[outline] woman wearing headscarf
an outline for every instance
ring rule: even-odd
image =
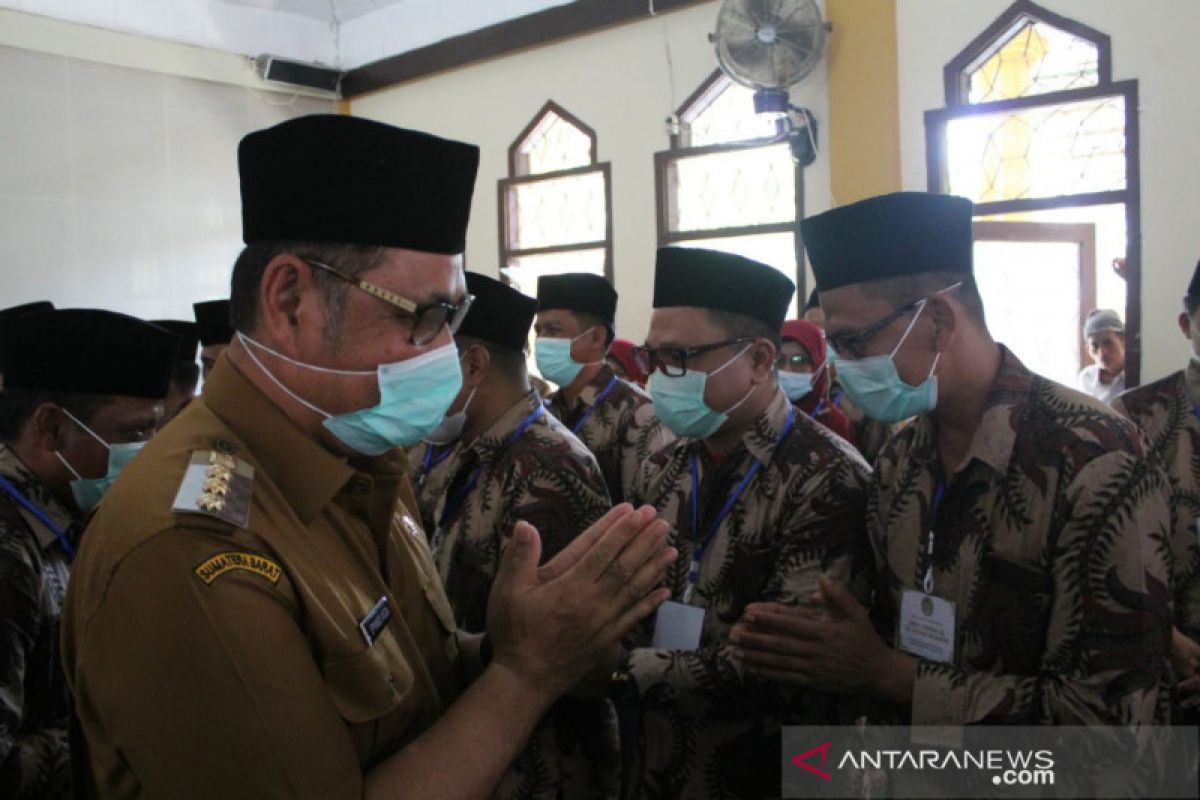
[[[782,345],[778,365],[779,383],[794,405],[809,416],[852,444],[855,442],[849,419],[829,398],[830,379],[823,333],[815,324],[801,320],[789,320],[784,323],[781,330]]]
[[[606,358],[609,365],[620,378],[628,382],[633,383],[645,388],[648,376],[641,372],[633,355],[634,343],[626,339],[616,338],[611,345]]]

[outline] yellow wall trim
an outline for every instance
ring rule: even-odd
[[[836,205],[844,205],[867,197],[901,190],[901,170],[898,81],[898,50],[895,0],[827,0],[826,11],[833,28],[827,55],[828,66],[829,122],[825,129],[829,144],[832,197]]]

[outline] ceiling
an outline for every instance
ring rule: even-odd
[[[350,70],[356,67],[558,5],[568,4],[574,0],[0,0],[0,7],[96,27],[251,56],[266,54]]]

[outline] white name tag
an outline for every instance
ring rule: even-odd
[[[705,615],[705,609],[668,600],[658,609],[652,644],[654,648],[691,651],[699,648]]]
[[[950,601],[914,590],[907,590],[903,592],[898,628],[898,637],[901,648],[910,654],[929,660],[944,663],[953,663],[955,658],[955,643],[956,621],[955,604]]]

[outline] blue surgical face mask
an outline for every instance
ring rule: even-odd
[[[850,360],[840,358],[831,348],[829,356],[836,368],[839,381],[854,402],[871,418],[888,423],[893,423],[933,410],[937,402],[937,379],[934,374],[941,352],[936,354],[926,379],[915,387],[905,383],[899,375],[894,362],[894,357],[906,339],[926,306],[927,301],[922,301],[900,340],[890,354]]]
[[[461,437],[467,417],[467,410],[476,393],[477,389],[473,389],[467,398],[461,410],[453,414],[445,415],[439,425],[423,439],[426,443],[436,446],[443,446],[456,441]]]
[[[535,358],[538,369],[543,377],[561,387],[570,385],[584,367],[592,365],[577,362],[572,358],[570,353],[573,343],[593,330],[590,328],[574,338],[538,338],[535,343]]]
[[[261,344],[238,332],[238,337],[249,356],[268,378],[295,401],[324,417],[323,426],[354,452],[369,456],[377,456],[399,447],[408,447],[420,441],[436,429],[463,386],[456,346],[452,343],[404,361],[381,365],[372,371],[336,370],[298,362]],[[255,347],[293,365],[327,374],[359,377],[374,375],[377,379],[381,399],[377,405],[346,414],[332,415],[295,394],[265,367],[254,352]]]
[[[106,474],[100,478],[83,478],[75,468],[56,450],[55,455],[74,477],[70,484],[73,497],[81,512],[87,513],[96,507],[120,473],[144,446],[146,442],[138,442],[110,444],[85,425],[66,409],[62,409],[64,414],[107,449],[109,454]]]
[[[730,408],[722,412],[709,408],[704,399],[708,379],[722,371],[749,350],[748,346],[711,373],[689,369],[680,377],[668,376],[657,370],[650,378],[649,385],[653,403],[654,414],[677,436],[704,439],[716,433],[728,419],[728,414],[744,403],[754,391],[752,385],[745,396]]]
[[[829,361],[825,361],[814,373],[797,373],[784,370],[778,370],[778,383],[792,403],[798,402],[812,392],[815,380],[825,368]]]

